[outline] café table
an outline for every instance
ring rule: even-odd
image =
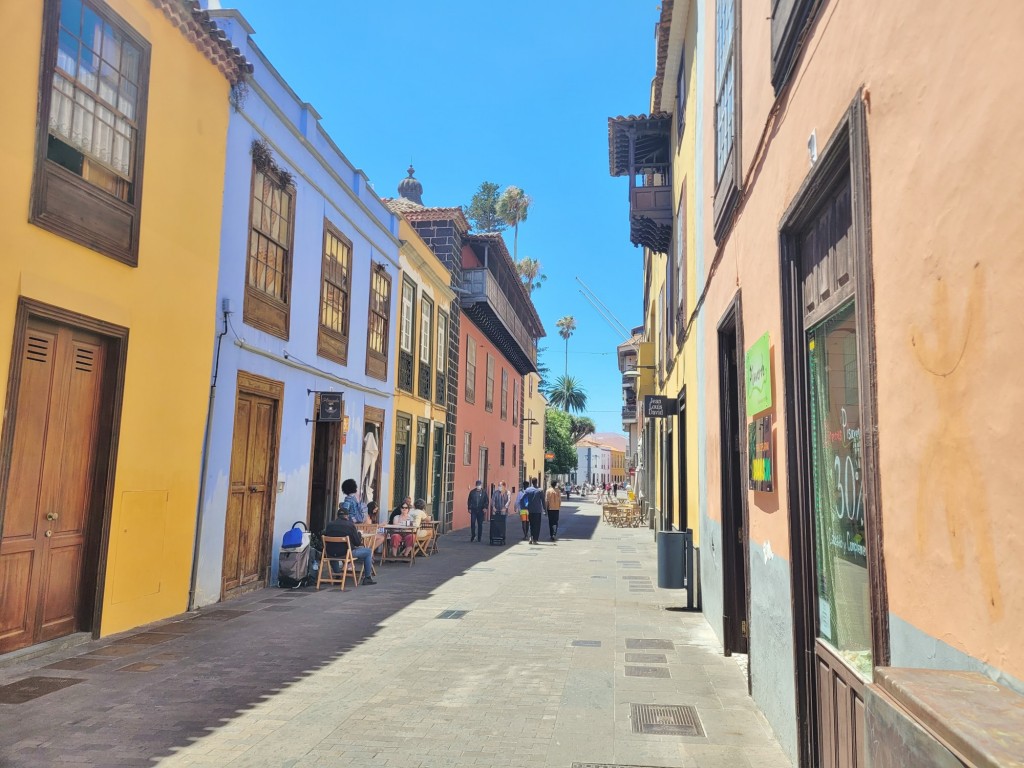
[[[381,560],[381,563],[388,562],[408,562],[411,566],[415,558],[415,548],[413,545],[411,554],[405,557],[400,554],[402,546],[401,542],[398,552],[392,553],[390,539],[392,535],[396,533],[405,535],[412,534],[414,538],[417,530],[415,526],[407,525],[383,525],[378,528],[378,532],[383,531],[384,542]]]

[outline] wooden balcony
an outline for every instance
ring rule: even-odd
[[[493,274],[486,268],[464,270],[460,303],[462,310],[487,336],[522,376],[536,371],[536,344],[513,304],[502,290]]]
[[[630,181],[629,193],[630,207],[630,236],[632,244],[667,254],[671,243],[673,212],[673,199],[670,170],[671,166],[671,114],[660,114],[609,118],[609,167],[611,176],[628,176]]]

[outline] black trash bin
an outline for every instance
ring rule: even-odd
[[[658,587],[664,589],[682,589],[686,588],[685,579],[685,548],[686,531],[657,531],[658,583]]]

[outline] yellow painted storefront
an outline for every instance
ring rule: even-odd
[[[534,476],[543,480],[545,473],[545,419],[547,400],[539,389],[540,377],[536,374],[532,373],[524,376],[523,429],[523,440],[521,449],[524,483]],[[531,417],[537,422],[530,422]]]
[[[691,333],[683,340],[683,331],[668,329],[668,313],[676,314],[675,329],[684,328],[697,300],[695,259],[696,247],[694,226],[696,147],[696,78],[687,77],[684,84],[683,131],[678,128],[679,116],[676,92],[680,64],[684,62],[686,72],[692,73],[696,46],[696,13],[687,13],[688,3],[676,3],[671,17],[666,57],[660,68],[661,89],[657,94],[652,93],[652,112],[667,111],[673,113],[672,138],[672,178],[674,219],[671,255],[645,251],[650,282],[648,311],[644,321],[647,343],[641,346],[640,365],[655,365],[654,370],[641,369],[642,376],[638,381],[638,404],[644,394],[655,394],[686,403],[675,418],[654,419],[647,433],[653,448],[653,490],[665,518],[678,526],[685,518],[686,526],[694,530],[694,545],[699,546],[699,502],[701,490],[698,485],[698,389],[696,367],[696,333]],[[686,273],[682,288],[686,299],[681,307],[666,307],[669,290],[666,284],[669,258],[678,259]],[[668,458],[663,436],[667,431],[671,423],[671,502],[665,510],[664,475]],[[685,429],[685,457],[680,457],[680,429]],[[681,478],[684,470],[687,481],[683,485]],[[685,501],[679,490],[685,486]]]
[[[94,610],[83,628],[104,636],[183,612],[187,608],[198,487],[215,330],[221,207],[231,82],[150,0],[109,0],[98,7],[117,16],[151,47],[137,263],[133,267],[28,222],[35,166],[44,2],[0,3],[0,27],[9,32],[0,57],[5,74],[4,108],[0,113],[0,161],[6,172],[0,195],[0,228],[4,233],[0,286],[0,382],[7,393],[3,430],[8,444],[13,445],[15,404],[10,402],[12,353],[16,317],[23,299],[124,329],[128,338],[123,355],[123,388],[115,436],[116,459],[106,488]],[[21,499],[6,497],[8,517]]]
[[[398,477],[400,470],[397,464],[393,465],[397,489],[403,481],[408,495],[426,500],[428,511],[445,500],[434,498],[434,478],[430,469],[433,465],[435,446],[434,437],[436,430],[445,430],[447,407],[438,403],[436,392],[438,364],[441,359],[447,366],[448,350],[444,348],[439,358],[439,345],[442,335],[446,341],[449,335],[448,317],[455,295],[450,286],[450,273],[405,218],[400,217],[400,257],[401,273],[393,285],[398,297],[398,322],[393,323],[394,335],[393,342],[397,360],[402,346],[402,289],[407,280],[413,284],[413,302],[411,351],[413,368],[412,393],[399,387],[397,375],[392,417],[396,428],[392,430],[391,456],[396,456],[396,443],[403,439],[407,441],[406,465],[403,478]],[[426,488],[416,487],[417,467],[417,425],[424,421],[430,422],[425,454],[427,468],[421,476],[426,478]],[[424,398],[417,395],[421,362],[425,362],[431,379],[431,398]],[[424,342],[422,335],[424,318],[422,301],[425,297],[431,302],[430,316],[429,343]],[[403,500],[394,496],[389,488],[383,497],[392,499],[391,509]],[[406,435],[398,434],[404,419],[409,419],[410,432]],[[428,346],[429,350],[425,360],[423,353]],[[443,333],[438,332],[443,322]]]

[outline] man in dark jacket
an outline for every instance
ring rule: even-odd
[[[324,536],[331,537],[348,537],[353,546],[352,554],[354,558],[363,561],[363,585],[372,585],[376,583],[372,578],[372,550],[364,546],[361,533],[350,520],[349,511],[346,506],[341,506],[335,519],[329,523],[324,531]],[[346,545],[342,543],[325,543],[325,549],[324,560],[331,562],[332,570],[337,571],[331,558],[343,558],[346,554]]]
[[[482,535],[485,513],[488,506],[488,500],[486,495],[482,488],[482,480],[477,480],[474,488],[470,491],[467,503],[471,518],[471,542],[478,540],[482,542]]]
[[[529,496],[527,507],[530,531],[530,544],[538,544],[540,535],[542,518],[546,510],[544,494],[539,487],[539,482],[537,478],[531,478],[531,487],[527,492]]]

